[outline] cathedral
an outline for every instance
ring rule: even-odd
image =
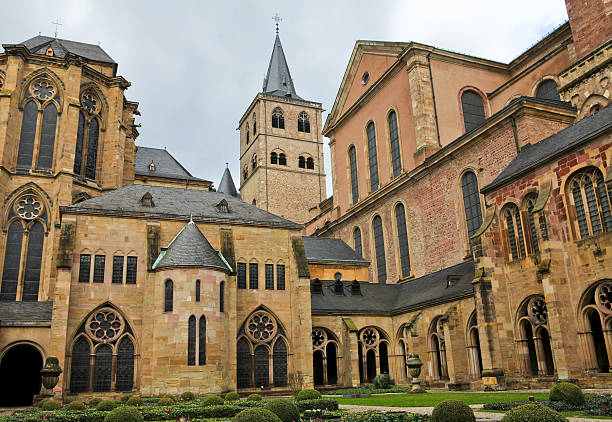
[[[0,63],[0,376],[21,381],[1,384],[0,406],[28,405],[45,393],[39,372],[48,358],[56,357],[62,370],[55,395],[117,395],[125,391],[149,396],[190,391],[200,394],[225,391],[283,393],[296,386],[326,389],[370,384],[377,374],[389,373],[397,384],[411,384],[407,356],[417,354],[423,362],[422,384],[429,388],[484,390],[549,386],[559,380],[571,380],[586,388],[612,386],[612,107],[610,101],[612,70],[612,5],[606,0],[566,0],[569,19],[507,64],[412,42],[357,41],[330,112],[323,123],[323,104],[299,97],[277,32],[263,87],[238,120],[240,151],[239,187],[226,167],[218,187],[192,174],[166,150],[139,145],[138,104],[124,95],[131,83],[117,73],[118,65],[100,46],[38,35],[19,44],[3,44]],[[330,140],[332,193],[327,197],[323,158],[324,136]]]

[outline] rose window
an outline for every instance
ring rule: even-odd
[[[540,297],[535,297],[530,300],[528,304],[528,315],[530,319],[534,324],[538,325],[542,325],[547,323],[547,307],[544,298]]]
[[[55,93],[55,88],[49,84],[45,81],[41,81],[34,84],[32,92],[35,97],[41,100],[49,99],[53,97]]]
[[[27,219],[34,219],[42,214],[43,207],[40,201],[36,197],[32,196],[26,196],[16,202],[15,210],[18,215],[22,218]]]
[[[315,329],[312,333],[312,339],[313,345],[314,347],[318,347],[322,346],[325,342],[327,337],[325,332],[324,331],[319,329]]]
[[[595,297],[597,306],[604,312],[609,314],[612,313],[612,283],[604,283],[599,286],[596,290]]]
[[[91,338],[100,342],[109,342],[115,340],[120,335],[123,330],[124,324],[123,320],[115,311],[107,309],[103,309],[96,312],[87,323],[86,329]]]
[[[362,339],[365,344],[369,346],[374,346],[378,339],[378,335],[376,331],[376,330],[369,328],[364,331],[362,335]]]
[[[97,112],[97,102],[94,96],[90,94],[85,94],[82,98],[81,102],[84,108],[91,114],[93,114]]]
[[[274,336],[276,332],[276,324],[274,319],[269,315],[265,313],[257,313],[252,316],[247,325],[247,331],[252,339],[259,342],[266,342],[271,340]]]

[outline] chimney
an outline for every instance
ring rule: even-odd
[[[608,0],[565,0],[575,49],[576,60],[579,60],[608,41],[612,39],[612,1]]]

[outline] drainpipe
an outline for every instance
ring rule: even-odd
[[[434,87],[433,80],[431,64],[431,60],[430,58],[431,54],[428,54],[427,56],[429,75],[432,94],[434,110],[434,114],[436,127],[437,138],[438,146],[441,146],[440,135],[439,130],[437,110],[436,104],[436,100]]]

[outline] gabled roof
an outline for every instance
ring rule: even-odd
[[[142,147],[138,146],[136,154],[135,171],[135,175],[186,180],[202,181],[203,179],[196,178],[179,163],[169,152],[164,149],[153,148],[149,147]],[[154,171],[150,170],[150,165],[153,161],[154,167]]]
[[[54,38],[46,36],[38,35],[21,43],[32,53],[45,55],[46,51],[49,46],[53,48],[55,57],[63,58],[68,52],[90,60],[112,64],[116,64],[114,60],[98,45]]]
[[[442,303],[473,294],[472,282],[475,272],[474,261],[467,261],[407,282],[399,284],[360,283],[360,295],[351,295],[350,282],[345,282],[344,294],[338,295],[334,293],[334,280],[322,281],[323,294],[311,293],[311,307],[313,313],[364,314],[392,314],[406,311],[435,303]]]
[[[263,85],[263,93],[266,93],[283,97],[290,97],[300,99],[302,98],[297,95],[290,73],[281,43],[279,35],[277,33],[275,40],[274,46],[271,57],[266,77],[265,77]]]
[[[612,129],[612,106],[611,104],[598,112],[581,120],[549,137],[542,140],[534,144],[526,144],[517,155],[499,175],[488,185],[481,189],[481,193],[486,193],[527,172],[534,167],[563,153],[592,138]]]
[[[231,272],[232,270],[222,256],[220,252],[215,251],[206,238],[201,232],[192,220],[175,236],[167,248],[163,248],[152,268],[157,270],[172,267],[205,267],[218,269]]]
[[[306,254],[307,261],[310,263],[335,263],[346,264],[369,265],[369,261],[366,261],[341,239],[334,238],[312,237],[303,236],[302,238]]]
[[[226,167],[223,174],[221,181],[217,190],[217,192],[223,193],[231,196],[239,198],[240,196],[236,188],[231,175],[230,171],[228,167]]]

